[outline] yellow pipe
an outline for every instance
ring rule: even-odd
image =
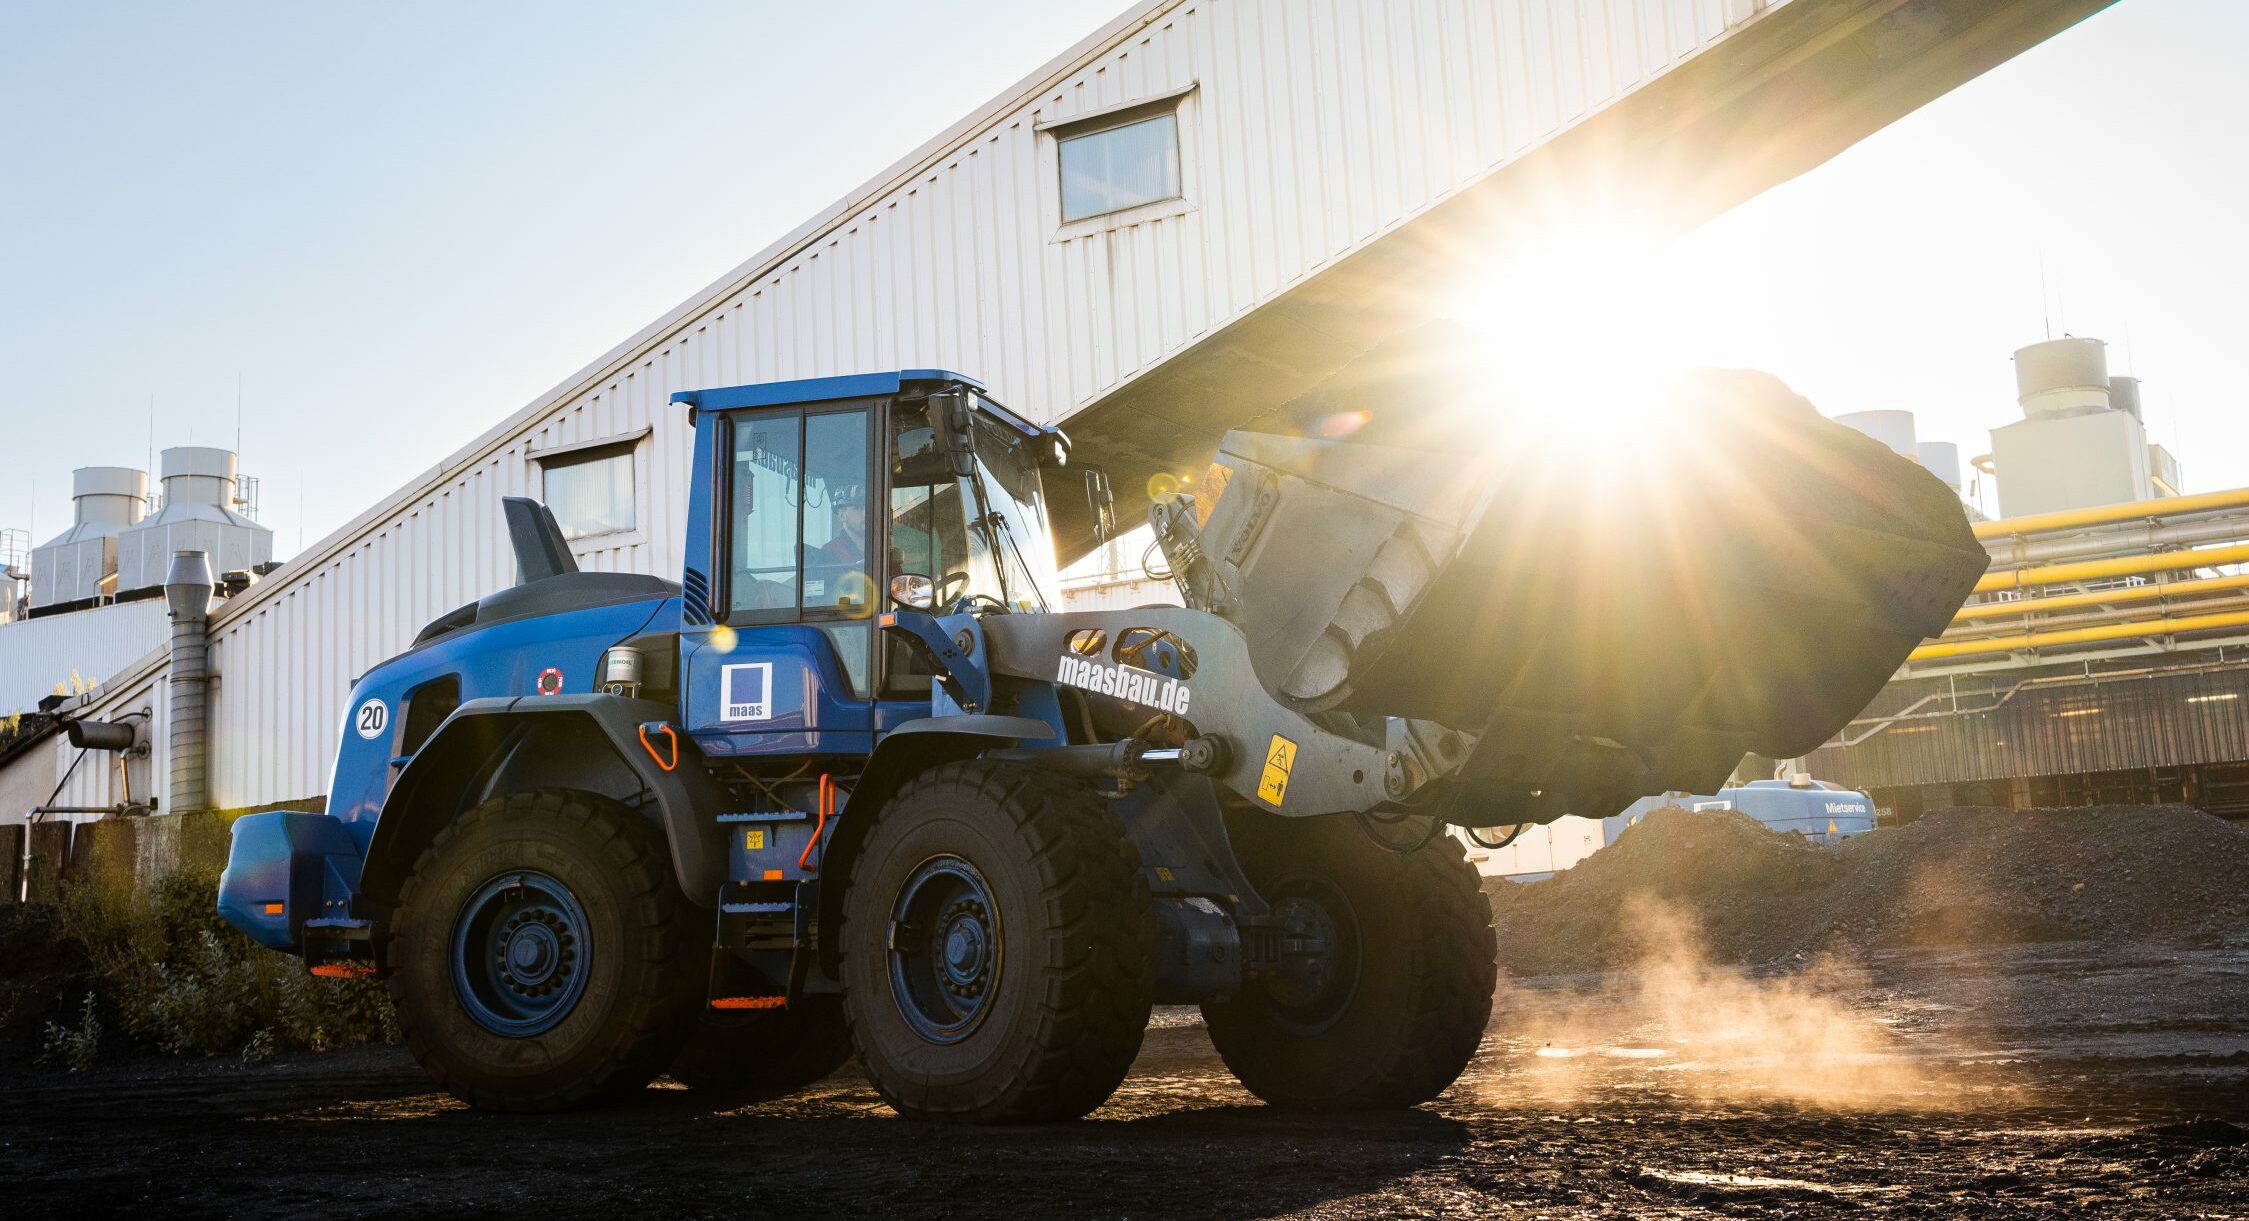
[[[2075,510],[2069,510],[1975,523],[1972,530],[1978,539],[2004,538],[2022,535],[2135,521],[2140,521],[2249,506],[2249,487],[2177,497],[2167,497]]]
[[[2249,610],[2226,613],[2151,619],[1975,640],[1934,642],[1914,649],[1908,661],[1930,660],[1976,654],[2004,652],[2216,629],[2249,626]]]
[[[2249,544],[2234,544],[2215,548],[2150,553],[2106,559],[2071,562],[1987,574],[1976,582],[1974,590],[1980,592],[2087,580],[2249,561]]]
[[[1955,617],[1954,624],[1977,620],[2013,618],[2087,607],[2194,595],[2249,588],[2249,574],[2174,581],[2159,581],[2139,586],[2038,598],[1976,604],[1962,607]]]

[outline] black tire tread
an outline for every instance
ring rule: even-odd
[[[1100,1106],[1120,1084],[1140,1049],[1152,1004],[1154,968],[1148,892],[1138,851],[1109,807],[1081,781],[1020,763],[972,760],[941,765],[913,778],[892,800],[893,808],[936,786],[962,786],[1012,817],[1016,830],[1030,847],[1047,907],[1063,910],[1067,923],[1045,931],[1072,952],[1057,954],[1043,982],[1037,1029],[1020,1050],[1019,1071],[982,1095],[910,1099],[898,1082],[884,1081],[848,992],[846,1008],[868,1077],[893,1108],[916,1118],[983,1123],[1037,1122],[1076,1118]],[[882,856],[889,837],[879,821],[863,849],[861,871]],[[852,946],[847,917],[840,945]]]
[[[423,917],[421,900],[436,866],[456,844],[485,825],[525,818],[577,825],[607,854],[603,865],[626,883],[629,927],[637,928],[637,969],[628,976],[631,999],[610,1057],[590,1073],[539,1092],[502,1089],[446,1067],[431,1027],[421,1019],[415,999],[400,990],[401,975],[391,975],[392,992],[407,1047],[440,1086],[479,1110],[528,1113],[549,1112],[615,1098],[644,1087],[660,1073],[676,1050],[695,1011],[685,1001],[694,996],[697,973],[708,969],[698,939],[674,935],[691,910],[679,894],[663,834],[645,819],[606,797],[572,790],[544,789],[493,798],[477,806],[439,833],[423,851],[401,889],[393,939],[404,940]]]
[[[1403,946],[1368,946],[1363,953],[1392,955],[1404,965],[1405,981],[1396,995],[1353,1002],[1379,1004],[1398,1013],[1399,1019],[1379,1026],[1376,1036],[1349,1048],[1353,1079],[1295,1080],[1270,1073],[1253,1053],[1263,1040],[1290,1037],[1262,1028],[1246,1009],[1206,1005],[1206,1026],[1222,1058],[1251,1092],[1273,1106],[1312,1111],[1399,1109],[1430,1101],[1452,1084],[1472,1060],[1489,1022],[1497,980],[1496,941],[1489,901],[1459,842],[1443,834],[1411,853],[1370,860],[1391,865],[1397,876],[1385,893],[1407,906],[1405,925],[1413,934]],[[1246,837],[1252,878],[1259,874],[1254,862],[1256,841],[1263,836],[1326,835],[1325,853],[1384,853],[1339,819],[1325,827],[1277,825],[1259,827],[1259,835]]]

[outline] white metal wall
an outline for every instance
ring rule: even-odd
[[[60,689],[74,695],[104,681],[164,644],[168,630],[165,604],[160,598],[120,603],[0,624],[0,716],[32,710],[42,698]]]
[[[529,451],[652,429],[637,458],[638,532],[581,545],[583,566],[678,574],[688,436],[665,397],[679,389],[903,367],[944,366],[982,377],[1005,402],[1045,419],[1062,419],[1755,18],[1778,0],[1151,0],[456,456],[227,607],[213,631],[212,800],[230,808],[323,794],[350,678],[404,647],[429,618],[513,580],[497,498],[539,490]],[[1052,140],[1039,126],[1193,86],[1181,104],[1183,204],[1137,209],[1121,224],[1060,227]]]
[[[111,720],[146,711],[139,740],[150,748],[146,754],[118,754],[88,750],[82,758],[61,736],[54,739],[56,772],[48,785],[62,784],[54,804],[68,806],[108,806],[126,799],[128,789],[121,772],[129,774],[130,797],[143,803],[150,797],[153,778],[164,776],[168,718],[165,700],[165,667],[154,658],[111,677],[81,711],[90,719]],[[0,822],[23,821],[25,809],[0,809]],[[60,821],[89,821],[93,815],[58,816]],[[41,792],[37,799],[45,801],[49,793]]]

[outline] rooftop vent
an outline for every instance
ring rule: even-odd
[[[146,508],[147,474],[139,469],[116,467],[79,467],[73,474],[74,526],[31,552],[32,588],[29,605],[36,608],[91,600],[114,592],[118,561],[118,534],[140,521]]]
[[[117,587],[122,593],[162,586],[175,553],[192,550],[206,552],[215,571],[249,570],[272,559],[272,531],[238,511],[244,494],[233,451],[207,447],[173,447],[161,453],[162,492],[161,508],[119,534],[117,542]]]

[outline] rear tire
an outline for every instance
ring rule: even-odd
[[[442,1086],[475,1108],[504,1111],[552,1111],[642,1088],[663,1068],[685,1036],[706,964],[701,940],[685,936],[688,908],[678,892],[663,835],[647,820],[604,796],[549,790],[494,798],[476,807],[432,840],[404,884],[393,925],[391,991],[410,1050]]]
[[[1435,1097],[1452,1083],[1471,1061],[1488,1023],[1496,980],[1496,938],[1479,876],[1453,837],[1441,834],[1412,853],[1399,854],[1372,843],[1348,815],[1295,820],[1251,813],[1229,818],[1229,832],[1248,877],[1299,937],[1318,937],[1331,947],[1327,958],[1248,984],[1237,998],[1202,1006],[1208,1031],[1221,1057],[1246,1088],[1271,1105],[1301,1110],[1357,1110],[1411,1107]]]
[[[1121,1082],[1138,1052],[1151,1008],[1153,981],[1149,902],[1137,852],[1106,804],[1083,783],[1021,764],[972,761],[941,766],[912,780],[882,809],[854,869],[840,934],[850,1029],[868,1078],[892,1107],[909,1118],[981,1123],[1048,1121],[1078,1117],[1101,1105]]]
[[[705,1011],[666,1072],[691,1090],[722,1098],[770,1097],[800,1089],[830,1075],[852,1056],[852,1046],[839,995],[821,994],[804,997],[785,1010],[736,1015]]]

